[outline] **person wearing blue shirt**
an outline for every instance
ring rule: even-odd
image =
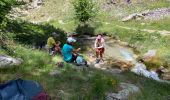
[[[73,44],[77,41],[73,38],[71,37],[67,39],[67,43],[65,44],[64,45],[62,49],[62,54],[64,58],[64,61],[69,62],[74,62],[75,61],[77,57],[76,53],[81,50],[81,48],[75,49],[73,48]]]

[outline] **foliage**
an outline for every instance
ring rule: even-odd
[[[19,21],[15,20],[13,21],[9,21],[6,27],[6,30],[11,31],[9,32],[14,33],[14,37],[13,35],[14,40],[15,40],[21,43],[29,44],[37,46],[38,45],[42,45],[46,44],[46,41],[48,37],[52,35],[52,32],[56,32],[58,35],[58,36],[54,38],[56,39],[62,42],[62,43],[65,42],[66,36],[65,32],[62,30],[58,28],[57,30],[54,26],[47,24],[34,24],[29,22],[23,21]]]
[[[74,10],[75,8],[75,13],[76,17],[79,21],[84,23],[85,22],[92,19],[94,16],[95,18],[96,12],[97,11],[93,2],[91,1],[93,0],[76,0],[73,2]]]
[[[6,19],[6,14],[8,14],[10,10],[12,9],[12,6],[16,5],[18,3],[15,0],[0,0],[0,24],[2,24],[3,20],[5,20]],[[1,25],[0,26],[1,26]]]
[[[118,84],[118,81],[114,79],[110,76],[109,78],[109,76],[105,77],[105,75],[100,73],[95,73],[95,74],[91,79],[92,87],[91,92],[91,96],[94,98],[100,99],[104,99],[105,98],[105,94],[106,92],[115,90],[115,88]]]

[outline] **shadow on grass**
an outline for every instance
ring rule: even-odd
[[[12,21],[8,21],[6,28],[9,32],[13,33],[13,36],[15,40],[21,43],[37,46],[40,46],[45,45],[48,38],[53,32],[55,32],[59,35],[54,39],[61,41],[62,43],[65,42],[66,38],[66,35],[64,30],[57,28],[54,27],[54,26],[47,24],[35,24],[25,21],[19,21],[13,20],[15,21],[10,20]]]

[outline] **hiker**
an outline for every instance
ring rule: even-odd
[[[103,56],[105,48],[104,45],[105,47],[105,41],[101,34],[99,34],[96,38],[94,46],[95,46],[96,54],[96,63],[99,63],[100,61],[104,61],[103,58]],[[100,59],[99,57],[100,55]]]
[[[56,41],[55,48],[54,46],[54,51],[53,55],[55,56],[57,52],[58,53],[61,55],[61,53],[62,55],[60,46],[61,42],[60,41]]]
[[[52,55],[53,55],[54,49],[56,43],[55,42],[54,37],[56,33],[54,31],[49,38],[47,40],[47,46],[46,44],[49,54]]]
[[[76,41],[74,38],[70,37],[67,39],[67,43],[65,44],[64,45],[62,49],[62,53],[64,60],[64,61],[69,62],[75,62],[76,59],[78,55],[77,52],[81,50],[81,48],[75,49],[74,50],[73,46]]]

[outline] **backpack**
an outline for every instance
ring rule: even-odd
[[[78,66],[83,65],[87,65],[87,61],[82,57],[84,56],[79,55],[76,59],[76,63]]]
[[[18,80],[13,80],[8,82],[4,84],[0,84],[0,100],[49,100],[49,96],[45,93],[42,86],[38,83],[34,81],[27,80],[17,79]]]

